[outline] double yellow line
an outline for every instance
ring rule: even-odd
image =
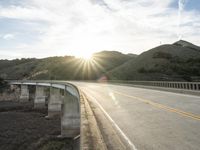
[[[187,112],[177,109],[164,105],[154,102],[150,100],[145,99],[138,97],[125,94],[117,91],[113,91],[113,92],[118,94],[121,95],[131,98],[135,99],[142,102],[147,103],[155,107],[166,110],[172,112],[176,113],[185,117],[188,117],[193,119],[198,120],[200,121],[200,115],[197,115]]]

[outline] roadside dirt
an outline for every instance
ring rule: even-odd
[[[56,137],[60,134],[60,118],[55,118],[47,120],[45,117],[47,114],[47,109],[38,110],[34,110],[31,102],[26,103],[22,103],[9,101],[0,101],[0,150],[73,150],[73,139],[60,139]]]

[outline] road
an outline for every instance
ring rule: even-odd
[[[113,122],[119,129],[120,133],[126,138],[131,145],[133,149],[142,150],[200,150],[200,97],[196,96],[172,93],[162,91],[139,88],[108,84],[93,83],[75,82],[72,83],[76,85],[87,95],[89,99],[95,103],[97,103],[99,107],[102,107],[102,113],[105,113]]]

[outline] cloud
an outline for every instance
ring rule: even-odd
[[[11,40],[15,38],[15,35],[13,34],[4,34],[6,35],[2,35],[2,38],[6,40]]]
[[[178,39],[179,32],[181,32],[183,36],[187,40],[192,40],[194,43],[198,41],[198,36],[200,32],[199,27],[200,22],[198,18],[200,17],[199,12],[194,10],[182,11],[183,20],[181,18],[181,29],[179,29],[178,16],[178,10],[170,5],[176,0],[166,0],[162,1],[158,0],[92,0],[78,0],[74,1],[62,0],[57,1],[41,0],[22,0],[22,5],[8,5],[10,6],[0,8],[0,18],[8,18],[26,21],[27,23],[34,22],[38,24],[37,29],[31,28],[29,29],[42,33],[37,35],[34,45],[29,45],[26,43],[18,43],[18,45],[26,45],[25,47],[21,46],[21,51],[28,56],[43,52],[40,57],[54,55],[78,55],[82,53],[89,53],[102,50],[119,50],[126,53],[140,53],[153,47],[159,45],[160,41],[163,43],[172,43]],[[180,7],[183,8],[181,3]]]

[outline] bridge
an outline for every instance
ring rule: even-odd
[[[192,149],[197,150],[200,146],[200,92],[200,82],[177,82],[133,81],[129,82],[115,81],[108,83],[74,82],[76,81],[10,81],[11,87],[20,86],[21,90],[20,101],[23,102],[28,101],[29,97],[29,87],[34,86],[36,90],[35,91],[34,108],[40,108],[45,107],[45,103],[48,103],[48,118],[59,116],[61,117],[61,137],[71,137],[75,138],[80,136],[80,145],[81,149],[118,149],[149,150],[160,149],[165,150],[172,149],[185,150]],[[49,89],[50,93],[50,97],[47,96],[45,90]]]

